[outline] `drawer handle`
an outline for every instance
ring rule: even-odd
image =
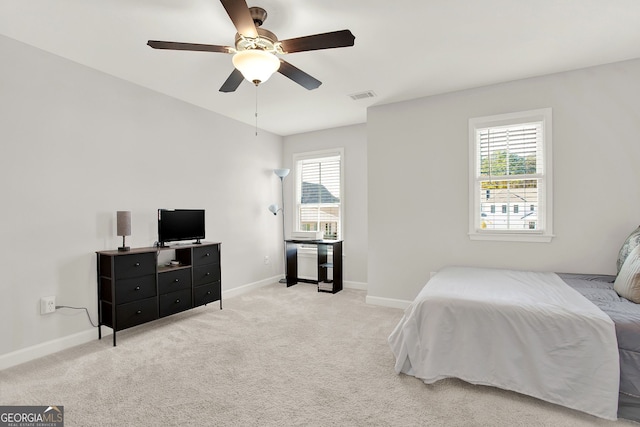
[[[176,283],[179,282],[179,279],[175,278],[177,279],[174,279],[175,284]]]
[[[206,253],[205,256],[205,257],[209,257],[210,255],[210,253]]]
[[[138,261],[136,264],[135,262],[135,267],[139,267],[140,265],[140,264]]]
[[[204,275],[207,276],[208,276],[212,273],[208,272]]]
[[[140,290],[140,286],[136,286],[135,290],[138,291]]]
[[[180,303],[180,299],[177,299],[175,302],[176,304],[179,303]]]
[[[211,291],[207,291],[207,293],[205,294],[210,295],[211,293]]]
[[[135,313],[137,314],[141,314],[142,312],[143,311],[139,310]]]

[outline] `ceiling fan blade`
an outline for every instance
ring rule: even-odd
[[[220,52],[221,53],[230,53],[232,48],[225,46],[203,44],[185,43],[153,40],[149,40],[147,44],[151,47],[155,49],[183,50],[194,51]]]
[[[281,46],[284,53],[290,53],[315,50],[335,48],[354,46],[355,37],[349,29],[331,32],[313,35],[290,39],[281,41]]]
[[[281,59],[280,60],[280,66],[278,72],[280,73],[309,90],[312,90],[317,88],[323,83],[318,80],[287,62]]]
[[[227,93],[230,92],[234,92],[239,86],[244,79],[242,73],[238,70],[234,68],[233,72],[229,76],[222,86],[218,91],[223,92]]]
[[[236,28],[238,33],[246,37],[254,38],[258,37],[258,33],[252,17],[247,4],[245,0],[220,0],[230,18]]]

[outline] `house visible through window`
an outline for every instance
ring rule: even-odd
[[[551,173],[551,109],[537,110],[479,118],[469,120],[470,174],[470,207],[469,234],[472,239],[538,241],[550,241],[552,236],[551,193],[552,186]],[[497,213],[494,205],[500,205],[502,209]]]
[[[300,231],[322,231],[324,239],[331,240],[341,239],[342,213],[342,149],[324,152],[306,153],[294,155],[294,161],[296,177],[296,223],[295,228]]]

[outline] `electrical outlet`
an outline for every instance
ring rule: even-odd
[[[55,312],[56,308],[55,300],[55,296],[48,296],[50,297],[45,297],[41,298],[40,303],[40,313],[42,314],[46,314]]]
[[[264,256],[264,264],[266,265],[270,264],[270,257],[268,256]]]

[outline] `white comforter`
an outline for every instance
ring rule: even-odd
[[[410,306],[388,340],[396,357],[396,370],[419,378],[428,384],[447,377],[456,377],[471,383],[488,385],[518,392],[607,419],[616,420],[619,385],[619,358],[614,322],[596,306],[566,284],[556,274],[478,268],[450,267],[440,271],[430,280]]]

